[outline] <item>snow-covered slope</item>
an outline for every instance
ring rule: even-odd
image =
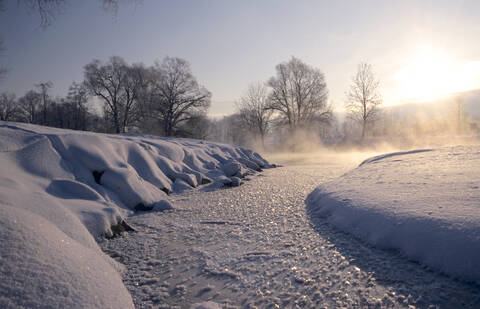
[[[110,135],[64,130],[17,123],[0,122],[0,237],[2,244],[0,261],[0,307],[75,307],[124,308],[133,307],[132,301],[120,278],[121,267],[101,252],[95,241],[96,237],[112,235],[112,226],[123,222],[126,216],[136,210],[163,210],[171,207],[167,193],[181,192],[199,187],[216,187],[238,184],[242,176],[270,165],[255,152],[238,147],[186,139],[170,139],[136,135]]]
[[[357,168],[337,179],[317,187],[307,198],[307,206],[311,215],[325,217],[336,226],[376,246],[398,250],[410,258],[459,277],[480,282],[480,146],[463,146],[433,150],[422,150],[384,155],[366,160]]]

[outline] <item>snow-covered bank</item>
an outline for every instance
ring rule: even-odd
[[[121,281],[119,273],[122,267],[103,254],[94,239],[104,234],[112,235],[111,226],[122,222],[127,215],[138,209],[162,210],[171,207],[167,193],[183,191],[201,186],[219,187],[225,185],[238,184],[243,175],[268,166],[267,162],[254,152],[238,147],[186,139],[169,139],[135,135],[110,135],[64,130],[17,123],[0,122],[0,236],[2,240],[0,259],[0,307],[29,307],[43,305],[51,307],[80,307],[123,308],[134,307],[131,298]]]
[[[480,146],[459,146],[434,150],[421,150],[378,156],[364,161],[360,166],[339,178],[321,185],[314,190],[307,198],[307,207],[311,215],[323,217],[339,228],[356,236],[376,246],[398,250],[410,258],[450,274],[469,280],[480,281]]]

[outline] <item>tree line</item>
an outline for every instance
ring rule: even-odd
[[[4,93],[0,94],[0,120],[9,121],[17,121],[77,130],[87,130],[112,133],[139,132],[167,136],[175,136],[205,138],[202,126],[206,121],[211,99],[211,93],[198,83],[191,71],[189,63],[181,58],[166,57],[149,68],[142,64],[128,64],[121,57],[115,56],[104,62],[95,59],[84,67],[84,80],[80,83],[74,83],[70,86],[67,97],[61,98],[53,98],[50,93],[53,86],[52,82],[41,82],[23,96],[17,99],[14,94]],[[101,102],[101,111],[96,111],[91,103],[93,98]]]
[[[282,143],[294,142],[300,132],[313,132],[324,138],[334,130],[336,125],[331,106],[328,102],[328,91],[324,75],[320,70],[294,57],[276,66],[276,74],[266,81],[251,84],[236,104],[236,113],[221,120],[211,120],[206,116],[211,103],[211,92],[197,82],[186,59],[167,57],[149,67],[141,63],[128,64],[122,57],[114,56],[104,62],[95,59],[84,66],[84,81],[72,83],[64,98],[52,97],[51,92],[53,85],[50,81],[37,83],[34,88],[18,99],[11,93],[0,94],[0,120],[24,122],[70,129],[114,133],[138,132],[157,135],[209,139],[253,146],[251,141],[257,141],[264,148],[266,136],[275,131],[274,137]],[[361,63],[352,81],[351,87],[347,94],[349,117],[361,124],[361,139],[365,137],[367,126],[376,119],[381,99],[378,90],[378,83],[369,64]],[[101,103],[101,109],[94,109],[94,100]]]
[[[297,58],[293,57],[288,61],[276,65],[276,75],[265,82],[251,84],[237,103],[237,114],[230,117],[229,123],[237,124],[239,130],[260,141],[261,145],[265,148],[265,138],[270,131],[275,130],[276,136],[281,144],[290,143],[290,147],[294,147],[299,143],[299,139],[318,138],[324,141],[333,135],[338,135],[333,131],[338,130],[338,123],[334,116],[332,108],[328,101],[328,91],[324,75],[320,70],[305,63]],[[366,63],[360,63],[349,90],[346,94],[348,119],[356,125],[361,125],[360,143],[364,139],[367,131],[379,116],[379,108],[382,101],[379,90],[379,82],[375,77],[371,65]],[[234,138],[234,142],[239,142]]]

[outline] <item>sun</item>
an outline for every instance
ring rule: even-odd
[[[395,75],[397,98],[403,101],[425,102],[443,98],[453,93],[480,88],[480,62],[463,62],[453,55],[441,50],[437,50],[431,47],[419,47],[407,57],[403,59],[402,67]]]

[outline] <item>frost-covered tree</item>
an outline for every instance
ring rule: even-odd
[[[256,137],[260,137],[263,148],[265,146],[264,139],[269,129],[273,111],[270,107],[270,104],[267,87],[260,83],[250,85],[245,93],[237,104],[238,113],[242,122],[243,122],[246,128]]]
[[[46,82],[42,82],[35,85],[38,88],[41,99],[42,111],[42,116],[40,124],[45,125],[49,124],[48,123],[47,114],[48,106],[50,102],[50,98],[49,91],[53,86],[53,83],[50,81]]]
[[[21,120],[28,123],[38,123],[39,113],[40,108],[42,100],[41,95],[33,90],[29,90],[23,97],[19,98],[19,107],[21,115]]]
[[[84,84],[91,94],[98,97],[102,100],[106,107],[105,111],[110,114],[108,118],[112,120],[114,129],[116,133],[125,132],[128,127],[133,124],[135,118],[134,116],[137,112],[137,105],[140,92],[143,88],[143,70],[140,65],[130,66],[120,57],[114,55],[105,64],[96,59],[84,67]]]
[[[1,93],[0,96],[0,120],[5,121],[11,121],[16,120],[17,116],[18,118],[19,111],[15,95],[10,93]]]
[[[124,129],[130,127],[135,126],[140,117],[140,104],[141,96],[146,86],[147,81],[146,76],[146,71],[145,67],[141,64],[134,64],[126,68],[127,73],[124,85],[123,108],[122,119],[122,126]]]
[[[327,87],[323,73],[318,69],[310,66],[293,56],[289,61],[281,63],[276,66],[276,75],[269,80],[267,84],[271,89],[270,98],[270,108],[278,112],[284,123],[289,127],[292,132],[299,128],[305,128],[315,121],[321,121],[325,119],[329,119],[331,115],[331,110],[327,103],[328,95]]]
[[[356,75],[352,79],[352,83],[349,90],[346,94],[347,98],[347,102],[346,107],[350,118],[360,123],[362,129],[361,134],[362,142],[366,134],[367,126],[375,121],[379,113],[379,107],[382,103],[382,99],[379,90],[379,81],[376,79],[370,64],[361,62],[358,66]]]
[[[98,97],[102,100],[106,107],[105,111],[111,114],[114,128],[116,133],[124,132],[120,120],[122,109],[123,84],[125,84],[126,76],[126,63],[121,57],[111,57],[108,62],[104,64],[99,60],[94,60],[84,67],[84,83],[91,94]]]
[[[210,105],[211,93],[205,88],[199,84],[191,71],[189,63],[184,59],[172,57],[165,57],[161,64],[157,63],[150,70],[150,75],[147,95],[152,116],[163,126],[163,132],[165,136],[174,136],[181,126],[185,123],[194,120],[198,115],[206,113]]]
[[[66,96],[65,104],[68,108],[70,121],[72,123],[68,126],[72,129],[77,130],[87,130],[88,115],[89,117],[87,102],[88,104],[89,95],[88,91],[84,84],[73,82],[69,88],[67,98]]]

